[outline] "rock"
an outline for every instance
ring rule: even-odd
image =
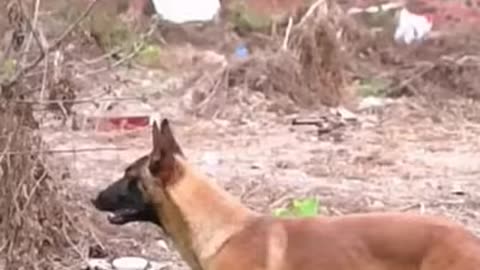
[[[109,263],[107,259],[89,259],[87,263],[87,270],[113,270],[113,266]]]
[[[362,99],[358,107],[359,110],[362,110],[370,108],[381,107],[385,105],[385,101],[383,98],[375,97],[367,97]]]
[[[168,262],[162,262],[164,263],[159,262],[155,262],[151,261],[150,264],[150,268],[149,266],[148,270],[162,270],[171,269],[172,264]]]
[[[161,240],[157,240],[156,243],[163,251],[168,251],[170,250],[166,242],[167,241]]]
[[[374,200],[370,206],[371,210],[372,209],[378,210],[383,209],[385,208],[385,204],[382,202],[378,200]]]
[[[120,257],[113,260],[112,264],[114,268],[114,269],[121,270],[147,270],[147,269],[149,265],[149,261],[141,257],[131,256],[127,256],[125,257]]]

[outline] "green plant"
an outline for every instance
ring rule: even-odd
[[[2,81],[9,78],[14,74],[17,67],[17,61],[14,59],[6,59],[0,67],[0,81]]]
[[[373,96],[377,97],[381,97],[385,96],[387,88],[389,84],[388,81],[381,79],[371,78],[369,79],[364,79],[359,82],[357,86],[358,92],[360,96],[364,97]]]
[[[258,32],[265,32],[269,31],[272,23],[272,18],[265,15],[261,15],[257,12],[247,6],[245,2],[241,1],[233,2],[229,8],[229,20],[239,31],[244,32],[249,32],[253,31]]]
[[[120,17],[114,11],[106,9],[98,9],[100,10],[95,10],[85,23],[92,36],[94,36],[99,45],[105,52],[109,52],[117,50],[130,51],[140,39],[139,35],[132,29],[130,25],[120,19]]]
[[[153,44],[146,44],[138,53],[135,58],[135,62],[136,60],[139,64],[152,68],[163,67],[162,63],[162,59],[163,53],[162,49],[160,46]]]
[[[392,10],[381,10],[377,12],[371,13],[362,13],[361,16],[368,27],[375,28],[373,27],[378,27],[385,28],[386,26],[390,26],[395,24],[395,19],[394,21],[396,9]]]
[[[317,216],[319,213],[319,202],[317,198],[307,198],[303,199],[297,199],[293,200],[291,204],[284,208],[278,208],[273,210],[273,215],[279,217],[308,217]]]

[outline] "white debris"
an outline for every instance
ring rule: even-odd
[[[204,164],[211,166],[215,166],[219,164],[220,162],[220,158],[218,154],[219,153],[209,151],[207,152],[205,152],[202,157],[202,162],[203,160]]]
[[[148,270],[160,270],[171,269],[172,267],[172,263],[170,262],[163,263],[157,262],[150,262],[150,268],[149,266]]]
[[[424,16],[415,14],[410,12],[404,7],[400,12],[400,13],[396,29],[394,34],[394,38],[396,42],[401,43],[410,44],[415,41],[419,41],[423,40],[432,29],[433,25],[433,21],[431,17],[427,15]]]
[[[347,109],[342,106],[340,106],[338,107],[333,109],[332,112],[337,115],[341,117],[343,120],[350,121],[356,121],[358,118],[358,116],[354,113]]]
[[[96,270],[112,270],[113,268],[111,264],[105,259],[97,259],[91,258],[93,259],[89,259],[87,263],[88,267],[87,269]]]
[[[358,106],[358,110],[362,110],[370,108],[375,108],[382,107],[385,105],[386,101],[384,98],[382,98],[370,96],[371,97],[366,97],[361,100]]]
[[[156,11],[162,18],[162,19],[170,21],[174,23],[183,23],[197,21],[210,21],[214,19],[220,9],[220,0],[152,0],[153,4]]]
[[[156,242],[157,246],[158,246],[164,251],[168,251],[170,250],[167,243],[163,240],[161,239],[157,241]]]
[[[111,262],[114,267],[114,269],[121,270],[146,270],[149,265],[149,261],[141,257],[137,257],[129,256],[127,257],[123,257],[117,258]]]
[[[400,2],[391,2],[393,3],[389,3],[378,5],[373,5],[366,8],[362,8],[354,7],[350,8],[347,12],[349,14],[368,13],[376,13],[383,12],[403,7],[404,3]]]

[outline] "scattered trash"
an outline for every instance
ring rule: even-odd
[[[248,49],[244,44],[240,44],[242,45],[237,46],[234,53],[236,57],[240,59],[244,59],[248,57],[249,53]]]
[[[146,270],[149,265],[149,261],[141,257],[136,257],[130,256],[128,257],[121,257],[114,260],[112,262],[114,269],[119,270]]]
[[[216,166],[220,164],[220,158],[218,154],[214,152],[210,152],[206,151],[202,156],[202,161],[205,165],[212,166]]]
[[[79,129],[84,130],[93,129],[97,131],[109,132],[114,131],[124,131],[135,130],[139,129],[146,128],[152,125],[154,121],[158,119],[157,115],[150,114],[148,115],[139,115],[117,116],[89,116],[82,119],[77,120],[77,122],[82,123]]]
[[[375,108],[382,107],[385,105],[385,100],[386,99],[377,97],[369,96],[370,97],[363,98],[360,102],[358,106],[359,111],[360,110],[363,110],[371,108]]]
[[[87,263],[86,270],[160,270],[167,269],[171,266],[172,262],[160,262],[150,261],[146,259],[141,257],[131,256],[126,256],[114,259],[111,263],[109,260],[105,259],[90,258]]]
[[[401,43],[410,44],[413,42],[418,42],[424,40],[429,33],[432,29],[433,25],[433,18],[430,14],[422,15],[418,15],[410,12],[404,7],[400,12],[400,13],[396,29],[394,34],[394,38],[397,43]]]
[[[318,127],[317,132],[318,136],[319,136],[332,132],[332,131],[340,128],[345,126],[345,123],[341,121],[337,121],[336,119],[332,119],[326,116],[321,116],[321,117],[310,119],[293,119],[292,124],[293,126],[298,125],[296,126],[303,125],[312,125]]]
[[[172,263],[168,262],[169,263],[150,262],[150,268],[149,266],[148,270],[158,270],[171,269]]]
[[[396,2],[392,3],[388,3],[380,5],[376,5],[370,6],[366,8],[360,8],[354,7],[350,8],[347,12],[349,14],[369,13],[376,13],[384,11],[388,11],[393,9],[397,9],[402,7],[405,5],[401,2]]]
[[[162,19],[170,21],[174,23],[182,23],[198,21],[210,21],[214,19],[218,12],[220,8],[220,0],[201,0],[203,1],[195,0],[152,0],[156,13],[160,15]]]
[[[451,190],[451,194],[454,195],[459,196],[463,196],[467,195],[467,193],[460,185],[456,184],[456,186],[455,184]]]
[[[347,121],[355,121],[358,119],[357,115],[352,112],[349,110],[341,106],[340,107],[334,108],[333,108],[331,112],[336,115],[340,117],[344,120]]]
[[[421,15],[415,14],[407,10],[402,2],[396,2],[392,3],[388,3],[381,5],[375,5],[364,8],[359,8],[355,7],[351,8],[347,11],[348,14],[371,13],[369,14],[384,12],[386,11],[400,9],[399,17],[395,31],[394,38],[397,43],[401,43],[410,44],[414,42],[422,41],[432,29],[433,25],[433,19],[432,15],[428,14]]]

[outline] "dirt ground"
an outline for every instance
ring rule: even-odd
[[[73,128],[86,115],[91,115],[104,109],[112,114],[153,114],[170,119],[175,133],[189,160],[252,208],[267,214],[276,207],[285,206],[291,199],[313,195],[320,200],[323,215],[338,215],[355,212],[396,210],[444,215],[464,224],[480,236],[480,143],[480,113],[478,103],[480,82],[474,75],[478,69],[478,55],[475,64],[462,66],[456,62],[446,67],[441,65],[427,66],[423,79],[412,83],[398,74],[404,74],[418,54],[434,62],[445,54],[456,57],[478,54],[480,42],[471,38],[462,45],[452,37],[451,42],[430,42],[426,48],[399,62],[383,56],[391,47],[384,50],[374,49],[368,66],[373,68],[361,76],[374,75],[384,64],[390,76],[396,76],[400,81],[396,90],[410,92],[399,97],[360,97],[348,107],[356,116],[356,120],[319,136],[316,126],[293,126],[292,119],[324,116],[329,124],[339,121],[337,116],[324,107],[303,107],[280,100],[259,91],[241,92],[236,88],[227,93],[227,102],[214,105],[207,102],[194,103],[201,85],[189,81],[199,71],[205,81],[213,80],[214,70],[229,60],[221,54],[232,50],[226,45],[222,52],[182,45],[173,48],[177,69],[188,68],[188,72],[174,74],[138,66],[131,68],[120,65],[108,71],[89,71],[89,76],[77,77],[80,82],[72,110],[76,115],[64,124],[50,111],[41,110],[36,113],[42,138],[54,154],[48,157],[54,178],[61,179],[68,197],[78,208],[77,218],[82,221],[82,228],[90,231],[95,236],[89,245],[101,245],[110,256],[141,255],[164,264],[166,269],[187,269],[160,230],[153,225],[136,223],[119,227],[108,224],[106,214],[94,209],[90,201],[99,191],[122,175],[124,167],[151,149],[150,129],[100,131],[84,126]],[[442,99],[433,98],[436,93],[427,93],[436,87],[452,90]],[[80,65],[78,72],[85,74],[85,65]],[[206,94],[204,101],[212,97]],[[455,43],[454,50],[448,46]]]
[[[396,99],[380,107],[357,111],[359,122],[319,137],[314,127],[295,127],[289,122],[299,114],[281,115],[263,111],[256,111],[240,119],[206,119],[193,116],[182,105],[183,93],[164,86],[166,81],[156,79],[155,71],[146,76],[144,72],[119,70],[109,76],[135,81],[119,90],[126,95],[142,92],[147,96],[147,104],[162,116],[172,119],[174,129],[189,159],[208,173],[233,194],[253,208],[266,213],[271,209],[285,205],[290,199],[313,195],[319,198],[325,210],[324,214],[339,214],[352,212],[394,210],[442,214],[462,222],[475,232],[480,233],[479,205],[480,187],[478,183],[480,154],[478,140],[480,125],[444,111],[436,111],[424,106],[415,98]],[[130,162],[150,150],[150,130],[114,132],[76,131],[43,127],[43,137],[53,149],[75,149],[117,147],[125,150],[55,154],[52,163],[61,166],[57,171],[70,176],[65,179],[69,191],[84,211],[77,214],[87,218],[91,228],[110,255],[144,255],[154,260],[185,267],[165,242],[162,234],[156,227],[146,224],[132,224],[120,227],[109,225],[104,214],[95,210],[88,201],[101,189],[116,179]],[[302,114],[319,115],[318,111],[303,110]],[[462,111],[475,106],[461,104]],[[97,89],[105,86],[99,84]]]

